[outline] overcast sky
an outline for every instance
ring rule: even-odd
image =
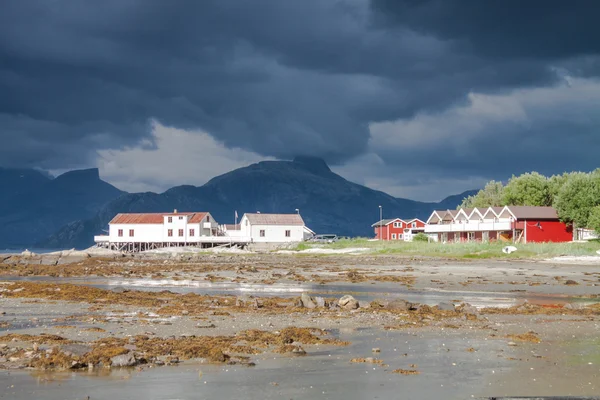
[[[35,167],[57,172],[71,169],[98,166],[104,179],[127,191],[149,190],[160,191],[177,184],[201,184],[217,174],[264,159],[289,159],[297,155],[323,156],[345,178],[395,195],[422,200],[434,200],[480,186],[489,179],[504,179],[533,169],[546,174],[598,168],[600,141],[600,33],[598,1],[364,0],[114,0],[92,1],[56,0],[5,0],[0,11],[0,165],[6,167]]]

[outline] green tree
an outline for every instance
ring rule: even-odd
[[[580,172],[572,173],[560,189],[554,203],[556,209],[561,220],[565,222],[573,222],[578,227],[587,227],[592,209],[600,204],[600,169],[588,174]]]
[[[600,235],[600,205],[596,206],[591,209],[588,221],[588,225],[586,226],[590,229],[593,229],[596,233]]]
[[[551,206],[553,199],[551,192],[550,184],[548,178],[536,172],[532,172],[516,176],[513,175],[504,188],[503,195],[503,205],[528,206]]]
[[[548,178],[549,187],[552,198],[552,204],[553,206],[559,192],[563,185],[569,180],[573,173],[568,173],[566,172],[560,175],[554,175]]]
[[[502,183],[492,180],[486,184],[486,186],[476,194],[468,197],[464,199],[459,208],[466,208],[481,207],[483,208],[493,206],[503,206],[503,194],[504,188]]]

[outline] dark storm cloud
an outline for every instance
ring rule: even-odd
[[[457,41],[477,54],[495,58],[520,57],[531,59],[558,59],[587,54],[596,53],[600,50],[600,30],[597,26],[597,16],[600,12],[600,3],[593,0],[584,0],[573,2],[558,0],[533,0],[525,1],[515,0],[493,1],[463,0],[458,1],[436,0],[372,0],[372,5],[380,21],[385,21],[393,25],[406,26],[418,31]]]
[[[436,113],[465,104],[468,92],[498,92],[555,85],[562,77],[556,66],[589,78],[597,75],[598,30],[595,26],[596,2],[587,2],[568,7],[565,2],[400,1],[384,0],[306,1],[160,0],[107,0],[100,2],[31,0],[3,2],[0,20],[0,163],[10,165],[63,168],[90,163],[97,150],[149,144],[151,118],[165,125],[187,129],[203,129],[227,145],[251,150],[265,156],[290,157],[300,153],[322,156],[333,162],[342,162],[369,151],[369,123],[407,119],[423,113]],[[432,170],[462,173],[462,152],[446,151]],[[402,150],[401,144],[382,157],[391,165],[412,165],[419,160],[391,155]],[[485,144],[480,138],[470,141],[462,151],[473,152]],[[427,155],[433,145],[425,143],[411,154]],[[533,131],[531,138],[544,137]]]

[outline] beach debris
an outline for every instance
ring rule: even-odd
[[[398,369],[392,371],[392,373],[404,375],[418,375],[421,373],[417,370]]]
[[[502,250],[502,252],[506,254],[510,254],[517,251],[518,249],[514,246],[505,246]]]

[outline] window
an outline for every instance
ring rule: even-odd
[[[403,239],[403,234],[398,234],[398,239]]]
[[[392,239],[395,240],[396,240],[396,234],[394,233],[392,233]]]
[[[172,237],[173,235],[173,229],[168,229],[168,237]]]
[[[184,235],[184,229],[179,229],[178,232],[179,237],[183,237]]]
[[[245,221],[245,226],[248,226],[248,220]]]
[[[168,217],[168,223],[172,223],[173,221],[172,217]]]
[[[194,237],[195,235],[195,231],[194,229],[190,229],[189,231],[189,235],[190,237]]]
[[[134,230],[132,229],[129,230],[129,235],[130,237],[134,237]]]
[[[207,216],[206,221],[206,222],[210,222],[210,216]]]
[[[179,220],[183,220],[183,216],[179,216]]]
[[[413,222],[411,226],[413,227],[411,228],[416,228],[417,226],[416,222]]]
[[[118,235],[119,237],[123,237],[123,229],[119,229],[118,231]]]
[[[291,237],[291,232],[290,230],[286,230],[285,233],[285,237]]]
[[[265,237],[265,230],[260,230],[260,237]]]

